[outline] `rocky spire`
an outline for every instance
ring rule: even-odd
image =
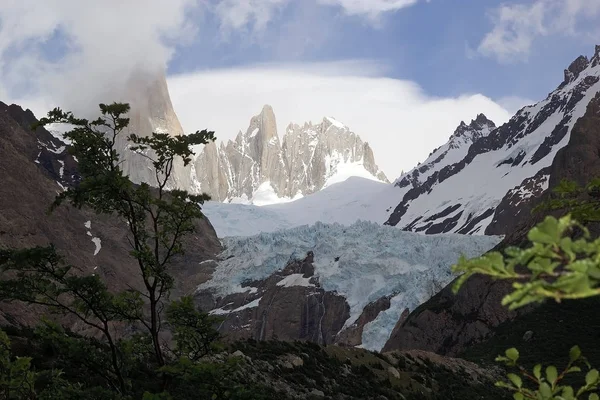
[[[163,70],[150,73],[143,71],[136,71],[130,78],[123,98],[130,104],[131,110],[129,114],[130,122],[126,133],[119,138],[118,146],[124,159],[123,170],[135,183],[146,182],[152,185],[156,185],[156,180],[151,163],[147,158],[127,150],[128,143],[125,137],[132,133],[142,136],[149,136],[152,132],[163,133],[168,133],[174,136],[182,135],[184,133],[181,125],[174,111],[168,90],[165,72]],[[171,186],[186,188],[190,187],[190,168],[184,168],[182,163],[175,165]]]
[[[590,62],[592,67],[596,67],[596,66],[600,65],[600,45],[596,45],[595,48],[595,52]]]
[[[376,164],[372,149],[345,126],[332,118],[324,118],[320,124],[304,123],[303,125],[289,124],[282,144],[278,135],[275,115],[272,106],[265,105],[260,114],[251,118],[249,126],[245,133],[239,132],[235,140],[231,140],[225,145],[221,144],[217,152],[216,146],[206,146],[195,162],[196,174],[201,190],[209,193],[216,200],[223,200],[235,198],[252,198],[259,186],[263,190],[270,190],[278,197],[293,198],[299,194],[308,195],[323,188],[329,178],[338,172],[338,168],[346,163],[361,164],[367,173],[386,183],[387,178]],[[270,184],[270,189],[262,184]]]
[[[494,129],[496,126],[493,121],[489,120],[485,115],[481,113],[467,125],[464,121],[461,121],[459,125],[449,139],[464,137],[469,136],[469,137],[474,136],[481,136],[477,134],[484,130],[488,132]],[[474,139],[477,137],[471,137]]]
[[[579,75],[583,71],[590,65],[590,62],[586,56],[580,56],[572,62],[568,68],[564,70],[564,78],[563,85],[571,82],[575,80]]]

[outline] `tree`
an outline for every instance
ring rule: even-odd
[[[533,210],[535,212],[544,212],[556,210],[568,210],[572,217],[581,223],[596,222],[600,221],[600,177],[593,178],[583,187],[573,181],[563,179],[553,190],[550,198],[542,203]]]
[[[101,116],[93,121],[75,117],[72,113],[56,108],[39,121],[38,127],[57,122],[69,124],[74,128],[63,135],[72,142],[69,151],[77,159],[81,181],[57,196],[50,208],[50,212],[66,202],[77,208],[85,207],[99,214],[115,215],[127,223],[132,257],[136,260],[141,285],[119,293],[112,292],[98,276],[83,274],[81,268],[66,264],[54,246],[15,250],[0,250],[0,267],[4,278],[0,282],[0,299],[4,301],[21,301],[46,307],[51,311],[71,317],[102,334],[102,341],[67,332],[55,324],[43,322],[40,333],[60,344],[63,349],[79,355],[84,366],[102,379],[111,390],[122,395],[133,393],[132,375],[141,364],[153,364],[159,369],[185,358],[193,364],[209,353],[218,335],[214,329],[215,319],[195,309],[191,298],[184,298],[171,304],[167,310],[168,324],[173,332],[176,344],[174,350],[161,341],[161,333],[165,327],[162,319],[174,283],[170,270],[175,258],[184,252],[183,239],[195,231],[197,221],[202,217],[201,204],[210,197],[205,194],[192,195],[183,190],[168,188],[177,162],[186,167],[192,160],[191,146],[215,141],[214,132],[205,130],[182,136],[173,137],[166,133],[154,133],[147,137],[129,134],[130,149],[149,159],[155,170],[154,188],[147,183],[135,184],[124,174],[116,145],[117,138],[130,123],[126,115],[130,108],[128,104],[115,103],[108,105],[100,104]],[[119,323],[137,325],[148,334],[129,337],[119,336],[113,327]],[[169,380],[163,378],[162,391],[168,388]]]
[[[524,249],[513,247],[507,248],[503,254],[499,252],[491,252],[477,258],[469,260],[463,257],[453,268],[453,272],[462,273],[453,286],[453,292],[458,292],[464,283],[474,274],[482,274],[498,279],[513,280],[513,291],[502,298],[502,304],[513,310],[534,302],[542,302],[550,298],[558,302],[567,299],[579,299],[600,295],[600,238],[592,239],[588,230],[569,215],[558,219],[548,216],[528,233],[528,238],[532,243],[531,247]],[[582,356],[579,348],[575,346],[570,351],[568,364],[560,374],[555,366],[548,366],[542,375],[542,364],[536,364],[531,373],[518,365],[519,353],[515,348],[508,349],[503,356],[499,356],[496,360],[510,367],[518,367],[519,375],[512,373],[507,374],[508,381],[497,382],[497,385],[513,391],[515,400],[531,399],[546,400],[550,399],[563,400],[583,399],[585,394],[589,400],[598,400],[597,390],[600,385],[599,371],[591,367]],[[563,383],[565,376],[582,371],[585,366],[588,370],[585,376],[585,383],[576,389]],[[578,238],[571,238],[576,231]]]

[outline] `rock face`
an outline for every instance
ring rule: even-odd
[[[173,109],[164,72],[160,71],[153,75],[143,72],[139,72],[132,76],[126,89],[127,101],[132,108],[128,115],[130,123],[126,131],[119,137],[118,146],[124,160],[123,169],[133,182],[137,183],[144,182],[156,186],[156,178],[151,162],[145,157],[128,150],[129,142],[125,139],[128,134],[134,133],[140,136],[149,136],[152,132],[169,134],[175,136],[183,135],[184,131]],[[169,186],[187,189],[191,187],[191,167],[184,167],[180,159],[175,165],[172,180]]]
[[[219,328],[228,340],[233,340],[251,338],[257,340],[303,340],[325,345],[334,343],[336,335],[340,331],[349,315],[349,307],[344,297],[321,288],[317,277],[315,277],[314,256],[313,252],[309,252],[303,260],[292,261],[281,270],[265,279],[247,283],[252,289],[248,292],[230,294],[224,297],[216,299],[207,292],[199,292],[196,297],[201,309],[212,309],[211,314],[226,315]]]
[[[482,254],[500,241],[498,237],[454,235],[420,235],[363,221],[348,226],[321,223],[247,237],[227,237],[222,239],[224,250],[219,256],[211,279],[197,288],[195,298],[201,308],[226,318],[219,328],[227,337],[236,338],[306,340],[322,344],[361,345],[366,349],[380,351],[405,309],[413,309],[430,297],[430,282],[437,281],[442,286],[454,279],[448,268],[462,255],[473,256]]]
[[[457,295],[453,295],[449,286],[411,313],[398,329],[395,329],[383,350],[402,349],[420,349],[432,351],[440,354],[455,355],[460,353],[470,346],[491,337],[499,325],[529,312],[535,312],[535,307],[530,307],[519,310],[519,314],[509,311],[500,304],[500,300],[511,289],[508,282],[495,282],[486,277],[474,276],[466,282],[463,288]],[[600,92],[587,105],[585,115],[575,123],[567,145],[557,152],[551,165],[546,169],[550,175],[549,185],[552,189],[564,178],[584,184],[591,178],[600,175]],[[505,247],[509,245],[523,245],[526,240],[526,232],[544,217],[540,214],[527,214],[499,247]],[[593,234],[600,235],[600,230],[596,224],[590,227]],[[551,194],[547,192],[535,201],[539,202]],[[545,315],[545,319],[555,320]],[[557,212],[558,216],[565,212]],[[557,313],[561,310],[557,305]]]
[[[508,234],[528,212],[527,205],[540,196],[548,187],[549,167],[558,151],[568,143],[575,122],[584,115],[588,103],[600,90],[599,47],[591,61],[582,56],[576,59],[565,72],[565,80],[545,100],[523,108],[505,124],[495,129],[492,123],[480,115],[468,125],[462,123],[447,144],[435,150],[425,162],[401,177],[395,183],[400,201],[385,224],[416,232],[432,233],[453,232],[468,234]]]
[[[79,181],[76,161],[67,151],[67,146],[44,129],[40,128],[34,132],[29,128],[36,120],[30,110],[24,111],[19,106],[0,103],[0,174],[2,181],[0,192],[0,247],[28,247],[53,243],[68,262],[83,269],[84,273],[96,273],[103,277],[111,289],[122,290],[142,283],[137,281],[135,272],[138,267],[130,256],[127,238],[128,230],[124,222],[109,216],[102,216],[67,206],[61,206],[50,215],[46,215],[46,211],[57,194]],[[179,258],[174,268],[176,283],[175,296],[188,292],[210,277],[212,270],[210,264],[200,264],[203,260],[211,259],[222,249],[209,220],[201,220],[198,225],[196,235],[188,238],[185,244],[187,251],[184,257]],[[14,303],[0,305],[1,323],[15,321],[29,323],[36,322],[36,315],[21,305]]]
[[[373,152],[368,143],[363,143],[359,136],[337,121],[331,118],[324,118],[320,124],[313,125],[306,122],[303,126],[291,123],[287,128],[283,143],[283,152],[287,167],[288,179],[287,195],[292,197],[299,193],[304,195],[312,193],[334,182],[333,177],[337,174],[347,174],[339,178],[345,178],[349,172],[341,170],[350,166],[361,167],[369,174],[381,181],[387,182],[387,178],[375,163]]]
[[[311,194],[329,185],[352,175],[360,175],[387,182],[387,178],[376,165],[372,149],[355,134],[342,124],[331,118],[326,118],[319,124],[289,125],[281,143],[277,132],[275,115],[271,106],[266,105],[260,114],[251,119],[249,127],[245,133],[239,132],[236,138],[218,146],[213,143],[206,146],[196,159],[194,172],[197,185],[192,185],[195,189],[209,193],[215,201],[251,201],[259,205],[275,201],[279,198],[291,198]]]

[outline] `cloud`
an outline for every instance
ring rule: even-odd
[[[496,102],[510,113],[514,114],[518,111],[525,106],[535,104],[536,102],[530,99],[517,96],[506,96],[496,100]]]
[[[176,42],[180,45],[184,39],[194,35],[194,29],[190,22],[190,11],[200,5],[200,0],[126,0],[108,0],[92,2],[77,0],[3,0],[0,4],[0,90],[11,97],[27,95],[31,96],[52,94],[54,100],[76,111],[97,103],[97,99],[115,95],[134,71],[145,70],[151,72],[164,69],[174,51]],[[56,53],[48,54],[49,49]]]
[[[241,30],[260,31],[264,30],[275,14],[283,8],[287,4],[289,0],[247,0],[243,1],[237,0],[220,0],[213,4],[212,11],[219,17],[222,31],[227,34],[232,30],[239,31]]]
[[[362,15],[377,16],[382,13],[398,10],[415,4],[420,0],[318,0],[319,3],[326,5],[333,5],[340,6],[348,15]]]
[[[511,116],[504,108],[490,99],[479,94],[467,94],[453,98],[441,98],[429,96],[415,82],[384,78],[385,67],[375,62],[361,61],[346,61],[333,63],[265,65],[241,68],[206,71],[170,77],[168,81],[173,104],[185,130],[192,131],[205,128],[215,130],[219,140],[231,139],[241,130],[245,132],[251,117],[259,112],[264,104],[271,104],[274,108],[281,138],[288,123],[320,122],[325,116],[333,117],[344,123],[372,145],[378,165],[394,180],[402,170],[407,170],[426,158],[433,148],[445,143],[462,119],[468,122],[482,112],[497,123],[505,122]]]
[[[493,21],[494,26],[492,30],[484,36],[478,48],[479,53],[492,57],[503,63],[521,61],[526,60],[531,51],[533,43],[539,38],[554,35],[585,35],[586,27],[578,29],[581,21],[592,21],[600,12],[600,0],[534,0],[533,2],[512,4],[504,4],[490,12],[490,16]]]
[[[263,32],[271,21],[287,7],[293,4],[295,0],[212,0],[210,9],[219,17],[221,30],[226,36],[235,31],[249,32],[254,34]],[[355,16],[366,16],[372,20],[384,13],[396,11],[416,4],[419,0],[302,0],[304,7],[332,6],[342,9],[346,15]]]

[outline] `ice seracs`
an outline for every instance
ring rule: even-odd
[[[363,335],[363,346],[370,349],[379,350],[388,338],[402,311],[406,308],[413,309],[429,297],[430,280],[434,279],[444,286],[454,278],[449,268],[463,254],[469,257],[479,255],[493,247],[501,238],[493,236],[438,235],[426,236],[403,231],[376,223],[361,221],[348,226],[318,223],[311,226],[303,226],[273,233],[265,233],[249,237],[225,238],[223,242],[225,249],[210,280],[199,287],[197,291],[212,291],[217,296],[225,296],[232,293],[249,293],[246,283],[264,279],[276,274],[292,260],[303,259],[309,250],[314,253],[314,277],[297,272],[277,279],[276,287],[282,290],[304,287],[312,288],[316,286],[344,297],[350,308],[350,314],[343,328],[355,322],[367,304],[385,296],[391,296],[391,306],[368,325],[367,330]],[[213,313],[238,312],[245,308],[214,310]],[[249,303],[244,307],[253,307],[255,303]]]

